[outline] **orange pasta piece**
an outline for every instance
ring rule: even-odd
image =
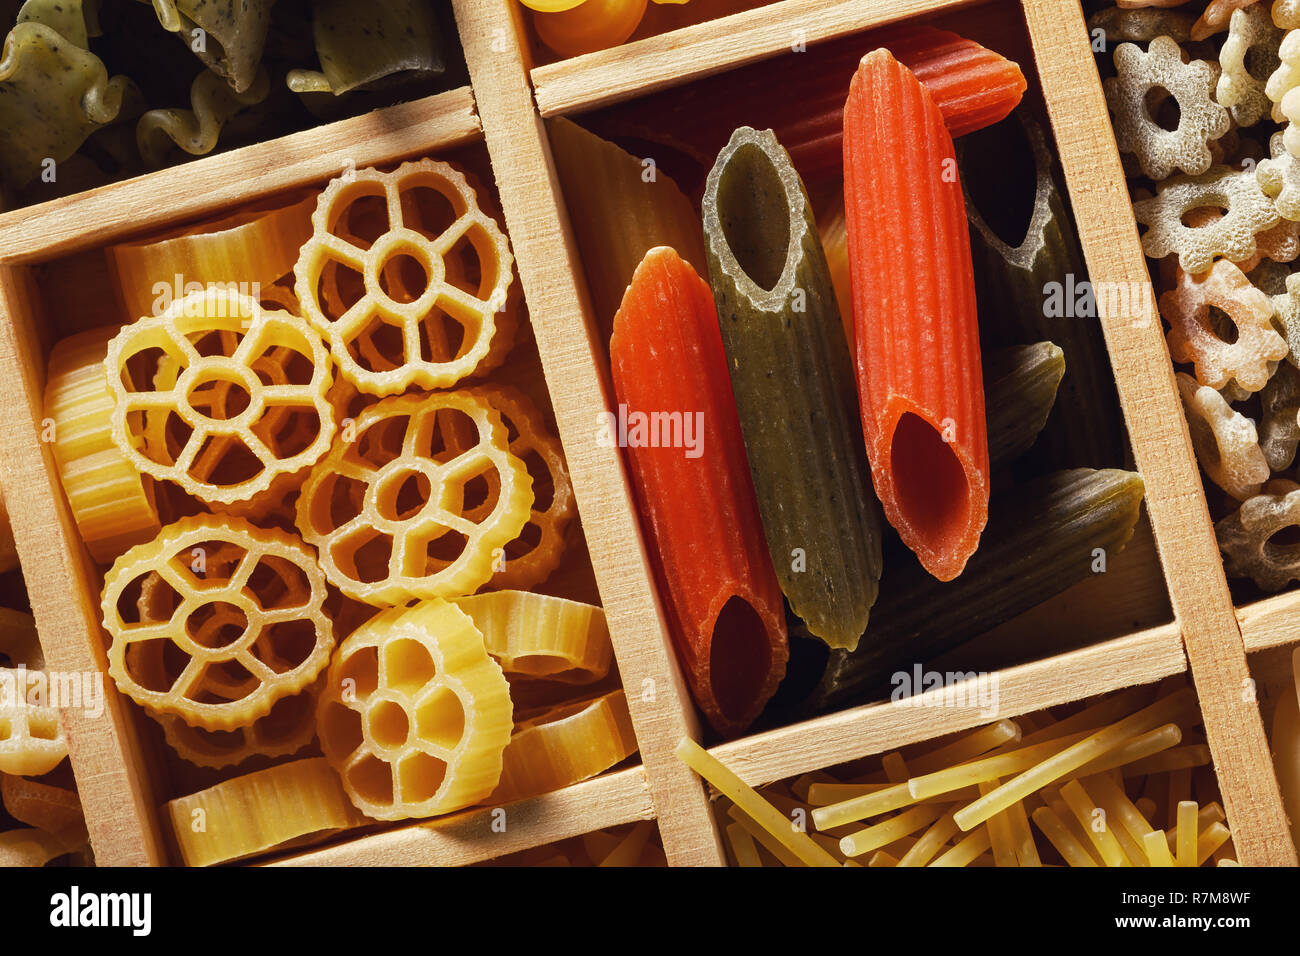
[[[931,94],[887,50],[878,50],[866,56],[852,82],[844,114],[844,170],[859,393],[866,444],[876,490],[889,521],[931,574],[943,582],[957,577],[976,548],[988,515],[989,465],[975,297],[968,232],[952,140]],[[899,250],[902,237],[911,237],[910,246]]]
[[[699,705],[714,728],[725,735],[742,731],[757,717],[783,677],[789,650],[781,594],[765,541],[732,394],[712,295],[708,286],[674,250],[662,246],[649,251],[635,273],[615,319],[610,349],[613,378],[619,404],[617,421],[609,424],[623,434],[642,515],[660,557],[659,566],[680,660]],[[682,438],[694,427],[694,442],[682,447],[638,439],[634,429],[657,418],[680,421]]]

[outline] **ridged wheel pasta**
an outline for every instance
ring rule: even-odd
[[[297,524],[305,539],[318,549],[320,562],[331,582],[349,597],[371,604],[392,605],[415,599],[469,594],[488,580],[501,549],[521,532],[533,501],[532,481],[524,464],[506,449],[506,434],[499,415],[481,399],[463,391],[391,397],[364,409],[355,420],[351,437],[343,433],[303,486],[297,505]]]
[[[315,708],[318,690],[314,689],[279,699],[268,713],[247,726],[228,731],[211,731],[192,726],[177,716],[163,715],[158,718],[168,745],[183,759],[197,766],[220,768],[237,765],[255,757],[276,757],[292,755],[308,746],[315,739]]]
[[[560,564],[564,556],[567,530],[576,510],[573,492],[561,444],[556,436],[550,434],[540,412],[521,391],[513,387],[494,383],[475,386],[469,392],[485,400],[498,412],[507,431],[509,451],[524,462],[533,477],[534,504],[529,519],[519,536],[504,547],[504,566],[494,573],[490,585],[502,589],[526,589],[543,583]],[[477,517],[486,506],[485,501],[470,517]]]
[[[474,373],[514,330],[498,327],[498,316],[506,307],[514,260],[508,242],[494,219],[481,210],[474,190],[462,173],[446,163],[423,160],[406,163],[390,174],[369,168],[332,181],[321,195],[313,219],[314,235],[302,248],[296,268],[296,294],[305,316],[327,339],[341,375],[370,395],[393,395],[410,388],[445,388]]]
[[[466,614],[443,600],[383,611],[343,642],[331,665],[318,710],[318,731],[325,755],[340,774],[349,797],[367,816],[387,820],[443,814],[481,801],[496,788],[512,726],[512,707],[508,685],[500,668],[487,654],[482,637]]]
[[[102,604],[104,623],[112,639],[108,650],[109,672],[122,692],[156,715],[174,715],[206,730],[223,731],[245,726],[266,715],[280,698],[298,693],[315,681],[328,662],[334,643],[331,623],[322,606],[326,595],[325,579],[310,550],[295,538],[281,531],[263,530],[237,518],[206,515],[182,519],[166,527],[155,541],[135,547],[120,557],[106,576]]]
[[[318,335],[302,320],[283,312],[262,309],[255,301],[226,290],[213,289],[178,300],[160,317],[145,317],[128,326],[110,343],[105,363],[114,400],[113,439],[134,466],[151,476],[172,481],[203,501],[220,504],[243,502],[266,490],[279,475],[291,474],[315,463],[327,451],[335,429],[332,410],[326,397],[331,381],[329,358]],[[292,446],[286,458],[277,454],[286,420],[298,416],[312,418],[315,431],[305,447]],[[156,374],[151,388],[136,387],[125,373],[135,361],[148,363],[152,356]],[[136,436],[152,416],[154,423],[146,426],[153,439],[140,443]],[[277,380],[270,370],[281,368],[287,377]]]
[[[27,699],[31,688],[24,683],[36,675],[32,672],[19,669],[0,668],[0,772],[20,776],[38,776],[51,772],[67,755],[69,749],[60,724],[58,709]]]
[[[51,354],[44,400],[45,414],[54,424],[53,453],[68,502],[84,543],[95,560],[107,564],[130,546],[153,538],[161,528],[154,498],[153,478],[141,475],[113,440],[111,418],[115,401],[105,381],[103,363],[108,344],[118,330],[114,326],[85,331],[58,342]]]

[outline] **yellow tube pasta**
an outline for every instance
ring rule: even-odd
[[[597,323],[605,342],[612,332],[612,323],[631,278],[647,252],[657,246],[670,246],[701,275],[708,275],[699,215],[690,201],[667,175],[655,167],[652,160],[641,160],[562,117],[548,121],[552,152],[581,255]]]
[[[504,753],[500,781],[489,801],[498,804],[553,791],[600,774],[635,753],[637,746],[624,691],[618,690],[594,699],[569,703],[517,723]]]
[[[1098,864],[1066,827],[1060,816],[1050,807],[1044,806],[1036,809],[1032,815],[1033,822],[1037,825],[1060,855],[1064,858],[1070,867],[1094,867]]]
[[[991,848],[991,838],[987,827],[981,827],[974,831],[929,864],[933,867],[965,867]]]
[[[206,866],[246,858],[306,837],[322,838],[332,832],[365,824],[366,818],[353,807],[333,770],[323,758],[308,758],[228,780],[203,791],[168,802],[167,809],[181,854],[186,866]]]
[[[300,249],[312,235],[311,216],[317,200],[314,194],[288,204],[282,200],[247,207],[234,214],[195,226],[185,226],[148,240],[118,244],[105,250],[128,316],[133,320],[142,316],[160,314],[175,295],[175,286],[235,284],[248,288],[248,294],[255,296],[254,286],[270,287],[279,279],[293,271]]]
[[[160,529],[152,478],[141,474],[114,440],[111,420],[115,402],[104,375],[104,361],[110,340],[118,333],[115,327],[102,327],[77,334],[60,341],[51,353],[44,398],[44,415],[54,423],[53,454],[69,505],[81,536],[92,557],[99,563],[108,563],[131,546],[152,539]],[[137,445],[141,439],[140,430],[134,428],[127,439]]]
[[[553,596],[518,590],[503,590],[453,599],[453,603],[470,616],[483,636],[489,654],[496,659],[507,675],[555,680],[576,684],[595,683],[607,675],[613,661],[613,652],[603,609]]]

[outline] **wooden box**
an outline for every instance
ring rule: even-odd
[[[51,668],[72,671],[105,669],[98,594],[101,577],[77,536],[42,430],[45,363],[51,343],[95,303],[94,285],[66,281],[105,245],[330,178],[345,169],[452,152],[489,158],[571,473],[590,555],[640,744],[642,764],[510,806],[505,832],[496,832],[488,809],[371,830],[273,860],[291,864],[467,864],[633,820],[655,819],[670,863],[708,866],[725,862],[705,787],[672,753],[682,735],[700,736],[699,722],[674,659],[619,450],[599,446],[594,423],[610,402],[608,369],[547,138],[545,117],[583,113],[788,51],[912,17],[965,27],[1019,61],[1052,127],[1092,281],[1149,285],[1127,191],[1078,0],[693,0],[689,7],[655,9],[635,38],[621,47],[557,62],[541,56],[516,0],[452,0],[472,86],[0,216],[0,469],[38,628]],[[1296,865],[1296,856],[1274,776],[1258,703],[1288,666],[1283,648],[1300,640],[1300,626],[1289,626],[1300,591],[1235,608],[1227,587],[1159,319],[1151,312],[1101,316],[1137,468],[1145,478],[1148,522],[1105,581],[1086,583],[999,629],[1007,646],[1020,645],[1045,626],[1078,632],[1080,649],[1000,670],[1001,715],[1007,717],[1188,671],[1196,686],[1233,840],[1243,865]],[[171,794],[133,708],[108,683],[104,718],[69,713],[64,729],[99,863],[153,865],[173,860],[159,803]],[[712,748],[716,755],[755,786],[985,723],[977,708],[918,708],[880,702],[750,736]]]

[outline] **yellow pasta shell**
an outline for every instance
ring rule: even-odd
[[[184,864],[191,866],[207,866],[249,857],[295,841],[361,825],[366,822],[349,801],[332,769],[323,758],[311,758],[284,764],[228,780],[200,792],[168,802],[167,808]]]
[[[484,638],[488,652],[499,662],[506,674],[563,681],[576,684],[592,683],[606,677],[613,659],[613,652],[603,609],[558,597],[516,590],[490,592],[455,599],[454,603],[471,617]]]
[[[332,664],[318,708],[318,732],[325,755],[338,771],[352,803],[369,816],[386,820],[442,814],[479,802],[491,793],[500,779],[503,752],[510,739],[513,712],[508,685],[500,668],[488,655],[481,636],[468,616],[448,602],[432,599],[409,608],[392,608],[374,617],[343,642]]]
[[[130,546],[152,539],[160,529],[151,477],[142,476],[114,441],[112,432],[113,396],[104,379],[103,363],[109,342],[118,330],[113,326],[79,333],[60,341],[51,353],[44,400],[45,416],[54,423],[52,449],[62,485],[82,538],[95,561],[107,564]]]

